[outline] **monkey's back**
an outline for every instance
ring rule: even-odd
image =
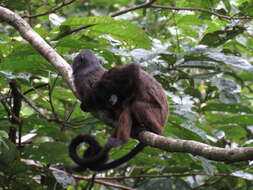
[[[168,113],[168,107],[167,98],[165,92],[160,83],[159,83],[150,75],[146,72],[142,70],[141,69],[140,76],[140,83],[137,94],[139,94],[140,95],[136,97],[137,102],[141,101],[143,106],[144,104],[145,106],[146,107],[138,110],[144,112],[143,115],[148,115],[151,117],[147,117],[146,121],[139,121],[141,122],[148,127],[150,127],[152,131],[158,133],[159,135],[162,131],[162,127],[163,128],[167,121]],[[159,123],[160,127],[156,127],[151,124],[154,123]]]

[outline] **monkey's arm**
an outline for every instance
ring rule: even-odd
[[[129,64],[113,68],[103,75],[102,79],[98,82],[98,86],[100,85],[102,86],[109,91],[114,92],[118,95],[124,97],[125,99],[127,94],[133,94],[138,86],[139,82],[140,68],[138,64],[134,63],[133,64]]]

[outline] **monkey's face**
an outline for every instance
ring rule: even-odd
[[[95,66],[103,64],[102,60],[99,59],[92,51],[88,50],[84,50],[80,52],[75,58],[72,66],[75,73],[76,70],[88,68],[92,66],[92,65]]]

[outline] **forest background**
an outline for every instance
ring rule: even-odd
[[[162,135],[167,138],[158,137],[148,133],[142,135],[140,139],[150,145],[132,160],[118,168],[96,174],[92,189],[144,189],[203,190],[216,189],[251,190],[253,177],[252,165],[253,155],[252,141],[253,133],[253,50],[253,0],[246,0],[117,0],[0,0],[0,190],[33,189],[83,189],[91,187],[93,173],[88,170],[84,172],[73,175],[65,171],[63,166],[72,162],[68,154],[68,144],[75,135],[82,133],[92,134],[103,145],[112,133],[112,129],[88,113],[81,112],[72,82],[70,65],[76,53],[84,49],[90,49],[104,61],[107,69],[120,65],[137,62],[161,83],[166,92],[170,106],[169,119]],[[136,140],[132,140],[124,146],[111,151],[110,158],[115,159],[125,154],[137,144]],[[155,138],[157,142],[151,142],[149,138]]]

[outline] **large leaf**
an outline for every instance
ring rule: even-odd
[[[206,34],[202,39],[201,38],[200,44],[204,44],[209,46],[216,47],[222,44],[223,44],[229,40],[232,39],[238,35],[245,31],[245,29],[244,27],[236,26],[232,28],[228,28],[224,30],[221,30]]]
[[[242,104],[231,104],[215,103],[211,103],[207,105],[202,108],[203,111],[219,111],[223,112],[240,113],[251,113],[253,112],[249,107],[241,105]]]
[[[25,10],[27,8],[27,4],[29,4],[30,0],[1,0],[0,3],[1,6],[7,7],[11,9],[21,10]]]
[[[17,44],[13,44],[13,49],[12,53],[7,56],[1,63],[0,61],[0,70],[5,70],[17,73],[23,72],[24,73],[40,73],[42,74],[49,70],[54,70],[52,66],[37,52],[35,50],[31,45],[19,43],[15,43]]]
[[[58,142],[45,142],[35,146],[30,146],[30,147],[25,149],[25,157],[39,161],[47,163],[55,163],[62,162],[66,156],[67,154],[67,147],[65,144]]]
[[[225,119],[224,123],[228,124],[232,124],[247,125],[245,126],[249,125],[252,125],[253,121],[253,115],[251,114],[249,115],[239,115],[233,116],[229,118]]]
[[[111,39],[110,38],[106,38],[106,35],[110,35],[113,39],[120,41],[122,46],[132,46],[136,47],[149,49],[151,46],[151,41],[143,30],[138,27],[130,22],[125,20],[117,20],[110,17],[87,17],[85,18],[72,18],[67,20],[67,21],[61,24],[65,26],[78,27],[85,25],[95,25],[89,28],[88,29],[89,33],[94,34],[92,35],[97,34],[100,38],[103,37],[109,40]]]

